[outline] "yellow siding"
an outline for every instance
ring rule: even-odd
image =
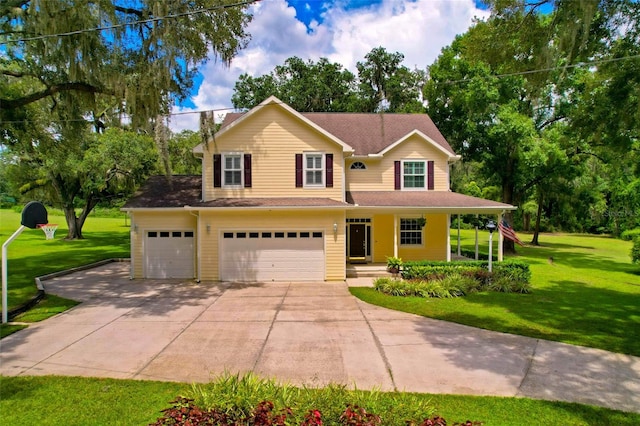
[[[192,230],[197,233],[197,218],[185,211],[175,212],[161,211],[163,212],[138,212],[132,213],[131,220],[132,228],[135,232],[131,232],[131,254],[133,274],[133,278],[142,278],[144,275],[144,263],[143,254],[144,236],[146,231],[155,230]],[[137,232],[135,230],[137,225]]]
[[[304,211],[289,212],[275,211],[247,212],[235,211],[229,212],[201,213],[201,225],[203,230],[210,224],[210,231],[203,231],[201,251],[201,276],[203,280],[219,280],[219,240],[221,232],[225,230],[243,231],[260,230],[270,231],[315,230],[324,232],[325,242],[325,280],[345,280],[345,211],[328,211],[324,212]],[[334,223],[337,224],[337,233],[334,235]],[[299,260],[304,263],[304,258]]]
[[[402,246],[398,246],[398,256],[404,260],[447,260],[447,228],[448,222],[446,214],[428,214],[424,216],[427,221],[423,231],[423,246],[418,247]],[[373,217],[373,262],[385,262],[387,256],[393,256],[394,252],[394,214],[378,214]],[[408,215],[398,214],[398,226],[400,218],[405,218],[420,217],[417,215]],[[398,228],[398,244],[400,240],[400,232]]]
[[[394,161],[412,158],[430,160],[434,160],[434,191],[449,191],[448,160],[447,155],[419,137],[414,135],[385,154],[382,159],[362,159],[348,160],[346,164],[346,185],[348,191],[389,191],[394,190]],[[366,166],[367,170],[350,170],[350,165],[355,161],[362,161]]]
[[[204,146],[203,165],[203,178],[205,183],[205,199],[236,197],[242,198],[259,197],[325,197],[339,200],[343,200],[343,158],[342,147],[276,105],[269,105],[257,111],[236,127],[231,128],[225,133],[209,143],[208,149]],[[334,153],[334,183],[333,188],[308,189],[295,187],[295,154],[307,151]],[[240,152],[252,154],[252,188],[225,189],[213,187],[213,153]]]

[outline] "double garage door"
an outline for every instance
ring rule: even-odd
[[[220,280],[225,281],[323,281],[325,276],[324,233],[319,231],[269,231],[244,231],[222,231],[220,237]]]
[[[163,230],[161,231],[147,231],[145,235],[145,277],[150,278],[194,278],[195,250],[195,235],[193,230],[175,230],[171,231]]]

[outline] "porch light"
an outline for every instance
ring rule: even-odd
[[[334,221],[333,228],[334,235],[337,234],[338,228],[338,224],[335,222]]]
[[[489,252],[488,267],[488,271],[492,273],[492,240],[493,232],[496,230],[497,226],[494,221],[490,220],[487,224],[486,227],[489,231],[490,232],[489,241]]]
[[[210,224],[207,223],[206,226],[206,232],[209,233],[210,233],[211,228]]]

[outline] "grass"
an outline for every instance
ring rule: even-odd
[[[143,425],[154,421],[160,415],[159,411],[169,406],[168,402],[189,389],[185,384],[160,382],[50,376],[38,377],[0,377],[0,409],[3,425]]]
[[[194,398],[200,404],[212,406],[222,403],[230,411],[237,410],[240,405],[254,406],[264,399],[272,400],[278,407],[278,402],[285,402],[297,412],[313,407],[320,410],[327,425],[337,424],[327,417],[332,413],[341,412],[347,403],[355,403],[382,417],[385,426],[405,425],[403,411],[410,416],[439,414],[451,424],[468,420],[483,421],[486,426],[499,425],[563,424],[572,425],[613,424],[623,426],[640,424],[640,415],[573,403],[553,402],[523,398],[417,394],[390,392],[347,391],[342,387],[333,385],[322,389],[295,388],[289,385],[279,386],[272,381],[250,378],[247,386],[239,385],[247,376],[236,379],[229,377],[220,379],[210,384],[191,386],[177,383],[109,379],[45,376],[41,377],[0,377],[0,409],[3,425],[37,424],[42,425],[124,425],[149,424],[161,415],[161,410],[169,407],[172,400],[181,395]]]
[[[110,258],[129,257],[129,227],[125,225],[124,216],[118,218],[89,216],[83,229],[85,239],[68,241],[64,239],[68,230],[63,216],[55,215],[60,213],[52,210],[49,214],[49,222],[59,224],[54,240],[46,240],[43,231],[27,229],[7,247],[8,261],[8,305],[10,310],[17,307],[30,300],[37,294],[34,278],[40,276]],[[47,295],[45,299],[26,315],[16,319],[16,321],[30,322],[40,320],[74,306],[75,302],[53,296]],[[0,240],[5,241],[20,227],[20,213],[6,209],[0,209]],[[11,331],[16,331],[16,326],[1,325],[0,333],[3,337]]]
[[[364,301],[397,310],[492,330],[603,349],[616,352],[640,356],[640,266],[631,264],[629,254],[631,243],[602,236],[552,234],[543,234],[540,239],[541,246],[517,247],[517,258],[530,263],[532,274],[532,293],[527,295],[484,292],[453,299],[425,299],[414,297],[396,297],[384,295],[369,288],[351,288],[351,292]],[[462,230],[462,248],[474,250],[474,232]],[[457,237],[452,235],[452,245],[455,251]],[[488,253],[485,241],[480,250]]]

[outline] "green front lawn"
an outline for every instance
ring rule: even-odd
[[[518,259],[527,261],[531,265],[532,277],[532,293],[527,295],[482,292],[455,299],[429,299],[387,296],[368,288],[351,288],[352,293],[366,302],[402,311],[492,330],[586,346],[640,356],[640,265],[631,264],[629,254],[632,243],[602,236],[558,234],[551,235],[543,234],[540,239],[542,246],[517,247]],[[462,230],[462,248],[474,250],[474,232]],[[481,252],[488,253],[486,231],[481,236]],[[452,251],[456,250],[456,231],[452,230]],[[528,235],[519,235],[523,241],[531,240]]]
[[[129,257],[129,227],[125,225],[124,214],[119,218],[89,217],[83,229],[84,240],[66,241],[67,228],[64,217],[54,212],[49,212],[49,222],[60,225],[53,240],[46,240],[44,233],[40,230],[25,229],[7,248],[8,258],[8,305],[10,310],[28,301],[36,295],[35,277],[111,258]],[[16,320],[28,322],[38,320],[67,309],[76,303],[47,295],[34,311]],[[20,226],[21,214],[12,210],[0,209],[0,240],[4,243]],[[8,334],[11,328],[3,325],[1,330],[2,335]]]
[[[384,424],[390,426],[405,426],[404,419],[392,421],[390,416],[402,413],[412,415],[423,406],[425,414],[442,416],[451,424],[468,420],[482,421],[485,426],[500,425],[514,426],[539,424],[558,425],[611,425],[628,426],[640,424],[640,415],[573,403],[555,402],[518,398],[367,392],[347,392],[335,386],[317,390],[306,388],[301,390],[288,386],[276,386],[270,381],[258,381],[247,388],[235,382],[226,386],[226,390],[234,392],[225,394],[225,384],[215,395],[209,393],[208,399],[216,401],[226,400],[253,406],[266,398],[278,405],[284,402],[301,412],[312,406],[324,413],[325,424],[333,424],[327,416],[333,411],[341,412],[347,403],[355,403],[387,420]],[[193,397],[201,403],[211,385],[192,387],[186,384],[143,381],[50,376],[40,377],[0,377],[0,411],[3,425],[143,425],[155,421],[178,395]],[[229,412],[235,408],[226,403]]]

